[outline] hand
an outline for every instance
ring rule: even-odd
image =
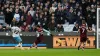
[[[53,36],[51,33],[50,36]]]

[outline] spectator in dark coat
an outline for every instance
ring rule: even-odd
[[[21,18],[19,22],[19,26],[22,26],[25,21],[24,16],[21,16]]]
[[[73,31],[78,31],[79,27],[78,23],[77,25],[76,23],[73,29]]]
[[[11,26],[18,26],[18,23],[14,17],[11,23]]]
[[[88,15],[87,20],[87,25],[90,27],[92,27],[92,19],[90,15]]]
[[[3,28],[1,24],[0,27],[0,32],[3,32]]]
[[[53,21],[49,22],[48,26],[50,31],[55,31],[56,27],[56,24],[54,20],[51,20]]]
[[[64,29],[62,25],[60,24],[57,25],[57,30],[55,31],[60,32],[64,32]]]
[[[10,25],[13,18],[13,14],[12,13],[9,9],[8,7],[5,12],[5,22]]]

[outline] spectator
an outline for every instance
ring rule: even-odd
[[[52,9],[55,13],[55,10],[58,8],[54,5],[56,4],[52,4],[51,10]]]
[[[83,18],[80,14],[80,16],[78,16],[77,24],[80,26],[82,25],[82,22]]]
[[[30,11],[31,16],[34,17],[35,12],[31,6],[29,13]]]
[[[18,24],[18,23],[14,17],[11,23],[12,28],[13,26],[17,26]]]
[[[27,26],[26,22],[23,22],[25,23],[21,26],[21,30],[24,31],[25,31],[25,30]]]
[[[19,13],[17,8],[15,12],[17,13],[14,14],[14,18],[17,19],[15,20],[19,22],[20,18],[20,14]]]
[[[11,30],[9,25],[8,24],[5,28],[5,32],[10,32]]]
[[[100,1],[97,1],[97,8],[100,8]]]
[[[41,25],[45,28],[44,29],[48,30],[48,22],[49,22],[46,16],[43,20],[43,24]]]
[[[36,26],[34,26],[36,25],[32,26],[31,32],[36,32]]]
[[[29,25],[27,25],[25,29],[25,32],[30,32],[31,30],[31,26]]]
[[[92,27],[92,19],[90,15],[88,15],[87,20],[87,25],[90,27]]]
[[[55,31],[56,25],[55,21],[53,20],[50,22],[49,22],[48,26],[50,31]]]
[[[37,25],[39,21],[39,15],[40,14],[36,13],[34,19],[35,17],[34,21],[35,19],[35,25]]]
[[[62,25],[60,24],[58,24],[57,27],[57,32],[64,32],[64,29]]]
[[[4,31],[3,30],[3,28],[1,24],[0,26],[0,32]]]
[[[73,31],[78,31],[79,27],[78,23],[77,25],[76,23],[73,29]]]
[[[51,22],[51,21],[55,21],[54,24],[54,25],[59,24],[65,24],[67,23],[72,24],[76,23],[80,26],[81,25],[83,20],[85,20],[89,28],[90,27],[91,27],[92,24],[96,25],[96,4],[97,6],[98,7],[100,7],[100,3],[99,0],[97,0],[98,2],[96,3],[96,0],[66,0],[66,2],[61,0],[36,0],[37,1],[33,0],[35,1],[31,0],[8,0],[10,1],[6,0],[2,1],[0,0],[1,2],[0,7],[0,9],[1,7],[0,12],[2,11],[4,14],[5,18],[5,22],[10,25],[11,24],[12,26],[12,22],[13,18],[15,18],[18,24],[19,22],[20,26],[24,26],[22,25],[24,21],[25,22],[26,22],[27,25],[29,25],[33,24],[35,26],[38,24],[40,24],[44,27],[42,28],[46,28],[47,30],[47,28],[51,29],[52,28],[54,29],[58,27],[56,26],[53,27],[55,28],[51,27],[51,25],[48,27],[48,24],[52,23]],[[88,21],[92,20],[91,21],[91,22]],[[50,26],[51,28],[49,28]],[[27,15],[28,14],[30,15]]]
[[[93,27],[88,27],[88,32],[93,32],[95,31],[91,28]]]
[[[23,25],[25,21],[24,16],[21,16],[21,18],[19,22],[19,26],[22,26]]]
[[[7,8],[5,12],[5,22],[10,25],[13,18],[13,15],[9,8]]]
[[[30,13],[31,12],[28,12],[26,20],[26,24],[29,25],[33,24],[32,23],[32,17]]]
[[[74,22],[74,17],[75,19],[74,15],[75,15],[73,11],[73,8],[71,6],[68,17],[69,24],[73,24]]]
[[[96,12],[96,9],[94,5],[91,5],[91,15],[93,23],[94,24],[96,25],[96,14],[95,16]]]

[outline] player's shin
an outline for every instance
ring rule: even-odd
[[[86,44],[84,41],[82,49],[83,51]]]
[[[20,43],[14,47],[14,49],[18,48],[20,45]]]
[[[37,45],[38,44],[34,43],[34,47],[37,49]]]
[[[81,42],[78,47],[78,51],[79,50],[81,46]]]
[[[20,46],[21,50],[24,50],[23,46],[22,48],[22,43],[20,43]]]

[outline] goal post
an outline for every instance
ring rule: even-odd
[[[100,8],[97,8],[97,33],[96,44],[96,48],[99,49],[100,47]]]

